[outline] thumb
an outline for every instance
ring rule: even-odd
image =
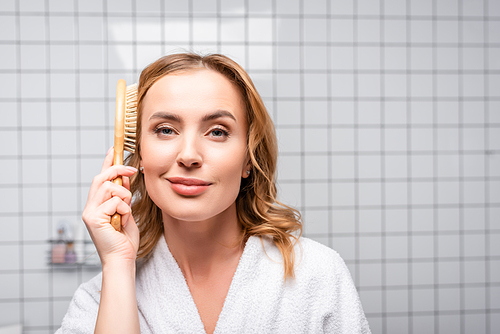
[[[140,233],[138,227],[132,214],[128,213],[122,216],[122,232],[127,236],[134,246],[137,251],[139,247],[139,245]]]

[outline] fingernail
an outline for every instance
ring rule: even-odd
[[[135,173],[138,171],[135,167],[129,166],[125,166],[126,168],[134,172]]]
[[[109,148],[106,155],[110,153],[114,148],[113,146]]]

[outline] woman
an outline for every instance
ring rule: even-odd
[[[136,153],[130,156],[127,166],[112,166],[112,149],[107,155],[101,173],[94,178],[83,214],[83,219],[96,246],[102,263],[102,273],[78,288],[59,332],[136,333],[245,333],[299,333],[312,332],[369,333],[369,328],[347,268],[336,252],[313,241],[300,237],[302,229],[299,213],[277,201],[275,179],[277,148],[274,128],[261,99],[247,74],[238,64],[221,55],[176,54],[161,58],[146,68],[140,76],[138,92],[138,120]],[[115,231],[108,222],[115,212],[122,214],[122,232]],[[126,180],[123,187],[109,182],[119,175]]]

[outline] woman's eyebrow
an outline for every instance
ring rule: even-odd
[[[219,118],[228,117],[232,119],[236,122],[236,118],[235,117],[231,112],[224,110],[218,110],[213,113],[205,115],[202,120],[204,122],[214,120]]]
[[[218,110],[214,112],[206,115],[202,118],[202,121],[205,122],[221,118],[227,117],[232,119],[236,122],[236,119],[234,115],[230,112],[226,110]],[[151,121],[157,119],[161,119],[173,121],[181,123],[182,121],[181,117],[178,115],[163,111],[160,111],[155,113],[148,119]]]
[[[177,122],[181,122],[181,118],[178,115],[167,112],[161,111],[153,114],[149,119],[150,121],[156,119],[163,119]]]

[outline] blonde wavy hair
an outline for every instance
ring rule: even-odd
[[[277,201],[277,191],[275,182],[278,150],[274,126],[261,98],[247,73],[243,68],[226,56],[215,54],[203,56],[191,53],[180,53],[163,57],[146,67],[141,73],[138,88],[138,119],[136,145],[136,152],[127,158],[127,164],[139,168],[141,159],[141,122],[142,102],[150,87],[161,78],[169,74],[197,70],[205,68],[222,74],[239,89],[245,102],[248,128],[247,147],[252,166],[252,172],[248,178],[243,178],[236,202],[238,219],[242,226],[244,243],[251,236],[267,236],[271,238],[282,254],[285,278],[294,277],[294,247],[303,230],[300,213],[296,210]],[[164,231],[161,210],[149,197],[142,173],[136,173],[131,179],[131,191],[133,195],[132,211],[140,232],[140,242],[138,258],[148,257]]]

